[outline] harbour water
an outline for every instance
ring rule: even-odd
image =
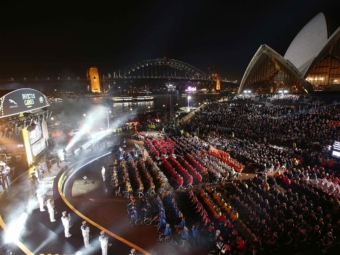
[[[104,107],[110,112],[111,118],[120,117],[124,115],[129,117],[127,118],[131,120],[138,118],[138,115],[148,113],[152,114],[156,113],[160,116],[166,112],[169,112],[170,102],[170,95],[166,94],[155,94],[155,101],[141,102],[133,102],[115,103],[109,104],[105,103],[105,97],[83,98],[74,99],[70,98],[63,99],[63,102],[53,103],[49,108],[52,112],[53,121],[52,119],[49,120],[51,124],[66,123],[75,121],[80,122],[91,112],[95,112],[98,109]],[[188,102],[190,107],[199,107],[206,99],[218,99],[222,97],[220,94],[198,94],[179,95],[173,94],[173,103],[176,111],[183,107],[188,107]]]

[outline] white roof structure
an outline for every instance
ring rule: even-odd
[[[265,79],[262,81],[268,81],[276,75],[275,79],[280,80],[278,72],[283,72],[291,77],[297,79],[297,83],[305,92],[309,93],[313,92],[312,81],[321,80],[325,82],[319,86],[329,86],[336,81],[340,81],[340,71],[338,65],[332,64],[331,68],[330,62],[327,67],[321,67],[326,70],[316,70],[313,75],[317,75],[318,80],[311,76],[308,83],[306,79],[317,65],[326,56],[331,55],[334,61],[340,62],[340,26],[333,33],[329,32],[327,21],[324,13],[319,13],[302,28],[291,43],[284,56],[282,56],[266,45],[262,45],[255,54],[248,66],[241,81],[238,93],[241,93],[244,87],[259,84],[260,79]],[[266,77],[255,71],[259,68],[263,68],[262,63],[269,56],[275,64],[276,70],[272,69],[270,74],[270,67],[264,67],[268,74]],[[332,73],[329,71],[332,68]]]
[[[310,85],[301,75],[294,65],[285,59],[278,53],[268,46],[264,44],[260,46],[250,62],[244,74],[242,79],[238,90],[238,94],[242,93],[244,87],[251,77],[252,75],[257,69],[265,58],[268,56],[276,63],[276,71],[280,71],[282,68],[278,65],[280,64],[286,68],[288,72],[294,76],[299,82],[306,93],[310,93],[314,90]]]
[[[328,31],[327,22],[325,17],[323,13],[320,13],[308,22],[296,36],[285,53],[284,58],[290,61],[300,72],[304,76],[307,70],[314,59],[318,55],[328,42]]]
[[[340,38],[340,26],[329,38],[327,42],[324,46],[323,48],[314,59],[311,63],[304,71],[305,71],[304,76],[307,76],[310,71],[324,56],[330,49],[331,45],[337,40]]]

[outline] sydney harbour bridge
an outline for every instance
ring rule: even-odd
[[[209,76],[199,69],[187,63],[180,61],[172,59],[167,60],[167,59],[158,58],[156,59],[146,60],[135,63],[124,68],[113,72],[112,79],[138,78],[143,78],[150,79],[148,78],[163,79],[169,79],[167,78],[176,79],[181,79],[204,80],[209,80]]]
[[[0,80],[0,83],[4,89],[16,89],[22,87],[31,87],[44,90],[51,88],[58,88],[58,86],[66,88],[83,88],[93,92],[107,92],[117,84],[122,81],[141,80],[164,80],[202,82],[208,82],[215,85],[216,90],[220,90],[220,83],[237,83],[237,81],[230,81],[226,79],[221,79],[219,75],[215,73],[207,74],[201,70],[187,63],[178,60],[172,59],[157,58],[153,59],[140,61],[107,73],[102,73],[96,68],[89,68],[86,74],[86,77],[76,77],[71,74],[69,75],[57,75],[54,77],[41,77],[27,78],[11,77],[5,80]]]

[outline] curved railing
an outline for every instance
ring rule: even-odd
[[[92,225],[100,230],[105,232],[112,237],[133,248],[137,250],[141,253],[147,255],[152,255],[140,247],[128,241],[107,229],[100,225],[84,215],[79,211],[66,199],[65,195],[65,184],[68,179],[76,172],[85,166],[93,162],[94,161],[106,156],[112,152],[108,152],[100,155],[91,156],[87,158],[81,160],[73,164],[63,167],[59,173],[56,177],[54,181],[53,188],[54,200],[62,199],[63,202],[75,213],[81,218],[85,220]]]

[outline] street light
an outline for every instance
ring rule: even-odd
[[[107,116],[108,130],[109,130],[110,123],[109,122],[109,114],[111,114],[111,111],[107,111]]]
[[[84,112],[83,116],[85,117],[86,115]]]
[[[188,98],[188,113],[190,111],[189,104],[189,102],[191,98],[191,96],[186,97]]]

